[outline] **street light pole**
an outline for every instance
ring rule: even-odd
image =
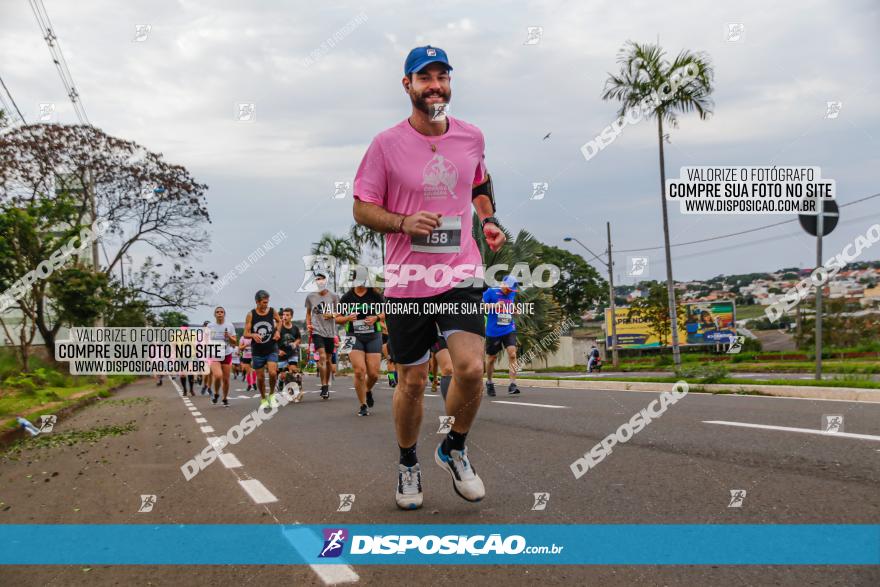
[[[595,254],[584,244],[575,237],[563,237],[565,242],[575,241],[594,257],[587,260],[588,263],[594,259],[600,261],[605,266],[609,274],[609,299],[611,315],[611,337],[612,359],[614,367],[619,367],[619,358],[616,329],[616,306],[614,300],[613,277],[613,263],[611,251],[610,226],[610,222],[606,223],[608,239],[608,263],[602,262],[600,255]]]

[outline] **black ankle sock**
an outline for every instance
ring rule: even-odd
[[[456,450],[460,451],[464,449],[465,441],[468,433],[460,433],[450,430],[443,442],[442,449],[445,454],[449,455],[451,450]]]
[[[403,465],[408,467],[412,467],[418,463],[416,452],[416,443],[411,447],[407,448],[399,447],[400,451],[400,457],[399,462]]]
[[[442,376],[440,380],[440,388],[442,396],[445,401],[447,394],[448,390],[451,382],[452,376]]]

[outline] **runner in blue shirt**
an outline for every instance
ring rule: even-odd
[[[502,280],[501,287],[488,289],[483,294],[483,303],[492,304],[488,311],[486,330],[486,346],[487,394],[492,397],[496,395],[494,385],[492,380],[496,358],[501,349],[505,347],[508,358],[510,383],[508,389],[508,395],[520,394],[520,391],[516,384],[516,328],[513,317],[514,311],[514,299],[518,289],[518,283],[513,276],[508,275]]]

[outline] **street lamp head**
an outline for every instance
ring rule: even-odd
[[[567,236],[562,239],[566,242],[571,242],[573,240],[572,237],[568,236]]]

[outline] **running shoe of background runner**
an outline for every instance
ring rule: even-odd
[[[516,384],[517,383],[511,382],[508,388],[508,395],[511,395],[520,394],[520,390]]]
[[[486,382],[486,387],[487,395],[491,397],[495,397],[496,395],[495,387],[493,382]]]
[[[374,405],[374,400],[373,396],[372,391],[368,391],[366,394],[366,403],[367,407],[372,408]]]
[[[359,416],[369,416],[370,414],[367,404],[362,404],[357,414]]]

